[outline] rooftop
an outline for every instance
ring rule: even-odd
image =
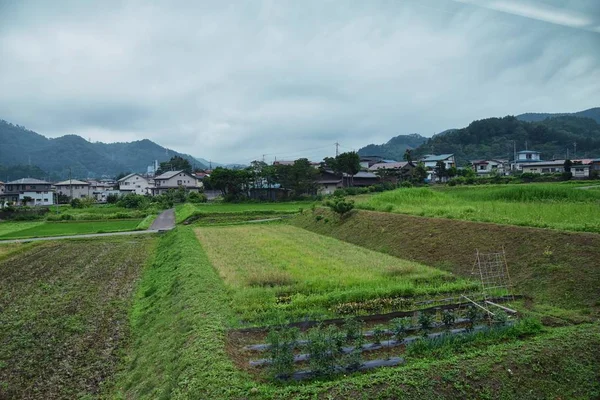
[[[453,154],[442,154],[438,155],[428,155],[424,157],[422,161],[443,161],[451,157],[453,157]]]
[[[526,150],[522,150],[524,151],[520,151],[516,154],[540,154],[540,152],[538,151]]]
[[[74,179],[70,179],[72,180],[67,180],[53,184],[56,186],[60,186],[79,185],[89,185],[89,183],[87,182]]]
[[[387,169],[394,169],[398,168],[399,169],[404,167],[410,163],[407,162],[381,162],[383,163],[378,163],[373,165],[368,169],[370,170]]]
[[[50,183],[46,181],[41,180],[32,178],[23,178],[21,179],[5,183],[8,185],[28,184],[45,184],[50,185]]]
[[[168,171],[154,178],[156,180],[166,180],[171,178],[181,173],[185,173],[184,172],[183,170],[179,170],[175,171]]]

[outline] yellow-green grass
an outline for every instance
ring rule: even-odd
[[[337,304],[387,297],[401,297],[424,296],[461,291],[471,287],[473,283],[456,278],[449,273],[414,262],[400,259],[291,226],[279,224],[275,225],[246,225],[223,227],[197,228],[196,232],[212,264],[217,270],[229,289],[232,307],[242,321],[253,323],[269,323],[280,320],[297,320],[303,318],[317,319],[337,316],[331,308]]]
[[[153,209],[145,210],[130,209],[108,204],[99,204],[91,207],[81,208],[74,208],[69,205],[54,206],[50,207],[50,212],[46,215],[46,219],[50,221],[73,220],[98,220],[121,219],[125,219],[129,218],[138,219],[146,217],[148,215],[157,212]]]
[[[445,188],[438,190],[427,188],[403,188],[362,199],[356,203],[358,208],[423,216],[466,220],[574,231],[600,232],[600,191],[578,189],[572,185],[550,184],[523,184],[519,185],[499,185],[493,186]]]
[[[469,345],[420,357],[407,357],[405,365],[393,368],[381,368],[372,372],[343,375],[328,381],[323,380],[285,383],[257,382],[246,373],[238,369],[228,354],[227,321],[231,319],[232,310],[228,300],[229,291],[197,241],[191,227],[179,227],[160,237],[154,260],[145,270],[136,295],[131,318],[131,345],[127,348],[115,386],[108,386],[103,398],[136,399],[357,399],[417,399],[498,398],[515,399],[524,398],[541,399],[561,397],[578,399],[597,398],[600,394],[599,365],[600,339],[598,323],[545,330],[536,336],[527,336],[515,340]]]
[[[249,214],[256,213],[280,213],[296,213],[303,209],[309,208],[314,202],[284,202],[280,203],[210,203],[198,204],[184,203],[176,207],[176,222],[181,223],[191,216],[195,214],[226,213],[245,213]]]
[[[7,233],[0,235],[0,240],[9,239],[32,238],[37,237],[60,236],[77,235],[81,234],[100,233],[127,231],[135,230],[142,220],[138,219],[132,219],[130,220],[85,221],[83,222],[78,221],[66,222],[47,222],[24,228],[24,229],[10,231]]]

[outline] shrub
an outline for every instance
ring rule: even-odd
[[[375,344],[380,345],[382,341],[385,337],[386,333],[385,327],[381,325],[377,325],[373,330],[374,345]]]
[[[342,217],[349,212],[354,208],[354,201],[347,201],[342,197],[335,197],[331,200],[327,201],[326,205],[333,211],[340,215]]]
[[[115,193],[116,194],[109,194],[106,198],[106,202],[109,204],[115,204],[117,203],[119,199],[119,195]]]
[[[202,193],[191,191],[187,196],[187,200],[188,202],[197,204],[198,203],[206,203],[207,201],[207,196]]]
[[[420,324],[423,335],[424,336],[426,336],[429,331],[432,327],[433,319],[432,315],[429,314],[422,311],[419,315],[418,320],[419,324]]]
[[[307,349],[309,356],[309,364],[313,372],[317,376],[330,376],[335,372],[336,360],[340,352],[337,346],[337,340],[332,338],[332,334],[335,334],[336,327],[332,325],[326,329],[320,326],[311,329],[308,333],[307,339],[308,339]]]
[[[455,315],[451,311],[445,310],[442,314],[442,321],[445,326],[448,331],[454,323],[456,319]]]
[[[145,196],[131,193],[120,198],[117,203],[118,207],[137,209],[143,209],[147,207],[150,203],[149,199]]]
[[[407,318],[395,318],[390,321],[391,325],[390,329],[393,335],[395,340],[399,342],[403,340],[405,336],[407,329],[410,325],[410,320]]]
[[[70,202],[71,207],[74,208],[83,208],[84,206],[82,202],[79,198],[73,198]]]
[[[414,186],[410,181],[403,181],[400,185],[401,187],[406,188],[410,188]]]

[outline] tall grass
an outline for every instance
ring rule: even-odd
[[[282,318],[289,319],[325,317],[332,317],[336,313],[331,308],[340,303],[365,301],[373,298],[405,296],[409,297],[459,291],[472,287],[469,282],[455,278],[450,274],[421,264],[400,259],[286,225],[262,225],[203,228],[197,229],[197,236],[205,247],[211,261],[229,288],[233,299],[232,304],[240,319],[248,322],[265,323]]]
[[[402,213],[421,216],[457,219],[576,231],[600,232],[600,191],[577,189],[573,186],[556,184],[532,184],[530,185],[517,185],[449,188],[438,190],[427,188],[404,188],[379,194],[357,204],[358,208],[380,211]]]

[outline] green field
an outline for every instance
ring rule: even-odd
[[[195,204],[187,203],[176,206],[176,222],[181,223],[193,215],[202,214],[237,213],[244,213],[248,215],[257,214],[265,215],[266,214],[277,214],[296,213],[303,209],[309,209],[314,202],[284,202],[282,203],[217,203]]]
[[[472,187],[446,187],[442,189],[420,188],[405,188],[357,199],[357,207],[362,209],[409,214],[413,215],[466,220],[574,231],[600,232],[600,191],[577,189],[575,185],[553,184],[521,184],[519,185],[503,185]]]
[[[136,238],[49,242],[0,261],[0,366],[0,398],[54,399],[63,398],[97,398],[116,370],[129,336],[128,316],[133,293],[147,256],[152,250],[155,238]]]
[[[96,233],[127,231],[135,230],[142,220],[138,219],[131,219],[127,220],[86,221],[56,222],[35,223],[23,222],[6,222],[0,223],[0,232],[7,232],[0,235],[0,240],[9,239],[30,238],[52,236],[63,236]]]
[[[197,229],[196,233],[211,261],[228,287],[232,298],[231,306],[243,321],[254,323],[269,323],[286,319],[299,320],[303,318],[320,319],[337,316],[331,309],[337,305],[350,302],[360,302],[373,299],[395,297],[411,297],[463,291],[475,285],[446,273],[415,262],[410,262],[369,250],[287,225],[248,225]]]

